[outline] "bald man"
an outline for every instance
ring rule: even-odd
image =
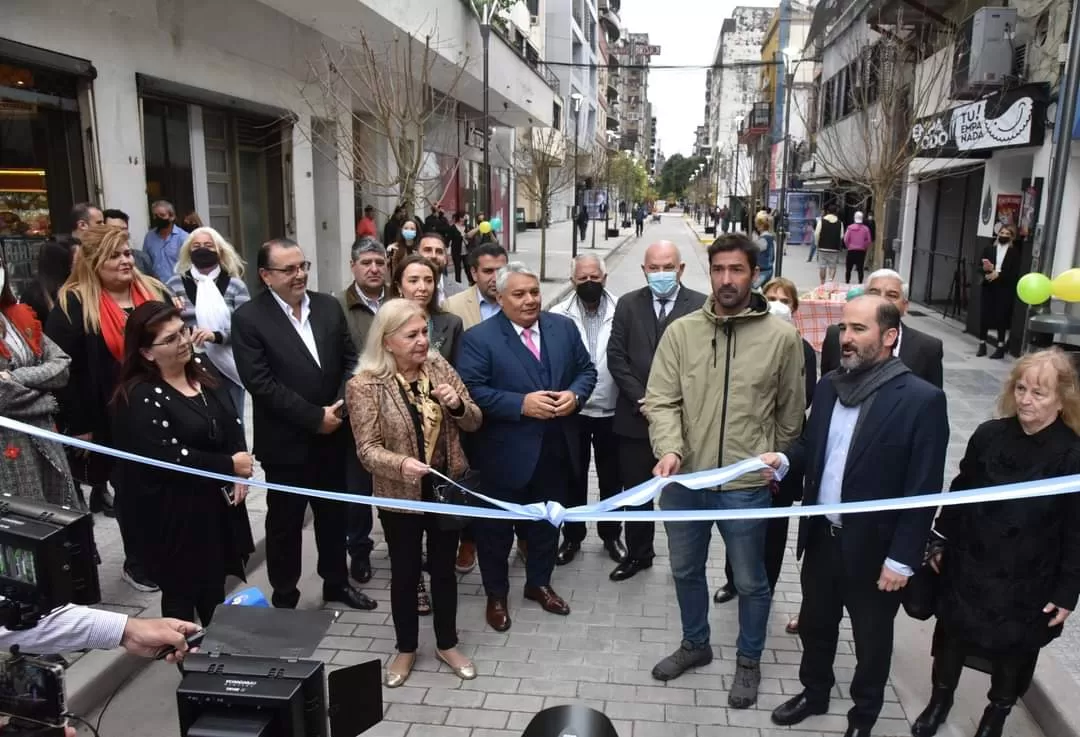
[[[785,456],[770,452],[761,459],[782,474],[789,466],[805,469],[803,506],[894,499],[941,490],[949,432],[945,393],[914,374],[894,352],[900,333],[900,310],[885,297],[867,295],[846,303],[840,327],[841,366],[818,382],[805,432]],[[840,624],[845,608],[850,616],[857,660],[849,693],[854,703],[848,714],[847,737],[869,737],[881,710],[891,664],[894,619],[901,601],[901,592],[922,562],[935,508],[842,515],[830,514],[801,519],[796,553],[804,557],[801,571],[802,593],[799,630],[803,650],[799,674],[803,691],[773,710],[772,722],[787,727],[828,711],[835,684],[833,668]]]
[[[608,368],[618,389],[613,428],[619,443],[619,478],[625,489],[651,479],[656,463],[649,440],[648,423],[642,409],[651,363],[661,336],[671,322],[702,307],[707,295],[682,287],[681,280],[685,266],[676,245],[670,241],[659,241],[646,248],[642,269],[647,285],[619,299],[615,310],[607,352]],[[627,555],[609,576],[614,581],[624,580],[651,566],[654,555],[653,545],[655,526],[653,522],[627,522],[625,535]],[[652,502],[640,508],[652,509]]]

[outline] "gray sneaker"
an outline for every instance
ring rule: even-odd
[[[761,675],[759,662],[742,656],[738,656],[736,670],[732,687],[729,693],[728,706],[737,709],[745,709],[753,706],[757,699]]]
[[[652,677],[658,680],[665,681],[675,679],[687,670],[709,664],[713,658],[711,647],[708,643],[701,645],[694,645],[684,640],[679,649],[659,662],[652,670]]]

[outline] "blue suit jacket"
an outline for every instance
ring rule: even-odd
[[[945,393],[909,372],[890,381],[878,390],[865,417],[859,422],[848,453],[840,499],[845,502],[904,497],[941,491],[949,432]],[[842,542],[845,562],[851,575],[876,580],[886,557],[917,569],[921,564],[936,508],[928,508],[898,512],[861,513],[844,516]],[[818,503],[830,422],[838,398],[832,382],[826,375],[817,385],[813,398],[812,411],[802,436],[788,454],[792,467],[805,468],[803,506],[812,506]],[[813,526],[829,524],[824,516],[804,518],[800,524],[797,552],[801,555],[813,538]]]
[[[541,381],[541,366],[525,346],[507,317],[501,312],[465,332],[462,337],[456,369],[484,416],[483,425],[470,441],[472,467],[483,475],[489,494],[507,498],[526,486],[533,475],[539,458],[544,434],[550,423],[558,423],[565,434],[570,458],[575,470],[581,466],[578,444],[579,422],[577,414],[551,420],[540,420],[524,416],[522,410],[525,394],[536,391],[571,391],[580,397],[580,407],[594,390],[597,373],[574,323],[566,317],[543,312],[539,319],[541,357],[549,368],[551,382],[546,384]]]

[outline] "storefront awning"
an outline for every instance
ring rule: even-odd
[[[41,68],[85,78],[91,80],[96,78],[96,71],[90,61],[83,59],[27,45],[10,39],[0,38],[0,58],[9,60],[24,65]]]

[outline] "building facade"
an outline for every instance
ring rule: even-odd
[[[660,54],[660,46],[650,45],[648,33],[629,33],[626,37],[626,42],[616,53],[621,68],[620,75],[622,82],[622,114],[620,118],[620,148],[641,161],[648,161],[652,146],[653,130],[652,109],[648,99],[649,65],[652,57]]]

